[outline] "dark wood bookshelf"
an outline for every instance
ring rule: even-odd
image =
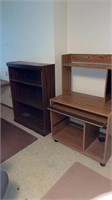
[[[44,136],[45,136],[50,133],[51,129],[50,122],[50,113],[48,109],[47,108],[50,102],[50,98],[54,97],[55,95],[55,68],[54,64],[46,64],[29,62],[15,61],[13,62],[8,62],[7,65],[8,66],[10,82],[14,114],[14,120],[19,123],[20,123],[29,128]]]

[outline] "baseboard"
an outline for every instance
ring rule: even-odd
[[[0,104],[10,109],[12,109],[14,108],[5,104],[2,103]]]

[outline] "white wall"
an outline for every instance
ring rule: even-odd
[[[91,53],[95,54],[112,53],[111,36],[111,28],[112,30],[111,21],[111,1],[107,0],[70,0],[68,4],[68,52],[75,53]],[[106,73],[106,71],[86,69],[88,70],[82,69],[74,69],[73,72],[74,73],[72,86],[73,90],[89,94],[92,94],[98,96],[104,96],[104,89]]]
[[[3,78],[7,80],[8,79],[7,72],[8,69],[6,65],[6,62],[18,60],[30,61],[46,63],[53,63],[55,62],[54,51],[54,33],[53,10],[53,4],[52,0],[50,1],[37,0],[33,1],[17,1],[9,0],[11,1],[6,1],[2,2],[2,31],[3,35],[2,40],[2,53],[3,57],[2,64],[2,78]],[[8,93],[7,89],[2,95],[2,101],[11,106],[10,99],[10,90]]]
[[[54,38],[55,60],[55,64],[56,76],[55,80],[56,90],[56,95],[58,95],[62,93],[62,78],[61,59],[61,55],[67,53],[67,1],[65,0],[61,0],[59,1],[55,1],[54,4]]]
[[[9,0],[11,1],[5,0],[2,3],[2,27],[0,30],[2,30],[2,65],[0,66],[2,71],[2,78],[8,79],[6,62],[14,60],[22,60],[42,62],[55,63],[56,79],[55,81],[56,85],[56,95],[61,94],[61,55],[67,53],[112,53],[112,46],[110,45],[112,41],[112,25],[111,27],[112,15],[110,1],[108,0],[34,0],[30,1],[24,0]],[[74,91],[83,92],[89,94],[93,94],[99,96],[103,96],[104,94],[103,85],[104,87],[106,74],[104,71],[88,69],[79,69],[81,68],[73,70],[73,81],[72,86]],[[2,95],[2,101],[11,107],[10,89],[5,89]]]
[[[5,66],[7,61],[18,60],[36,61],[43,62],[50,62],[50,63],[54,62],[54,40],[53,19],[53,6],[52,1],[41,1],[35,0],[37,1],[7,1],[3,2],[3,8],[2,6],[3,16],[3,44],[2,42],[3,50],[3,66]]]
[[[110,31],[112,27],[111,26],[111,13],[112,9],[111,4],[111,0],[69,0],[68,7],[68,39],[69,37],[68,46],[68,51],[79,52],[83,53],[87,52],[92,53],[111,53],[112,51],[112,46],[110,43],[111,35]]]

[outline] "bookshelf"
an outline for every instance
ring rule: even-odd
[[[17,61],[13,62],[8,62],[7,65],[8,66],[10,82],[14,114],[14,120],[19,123],[20,123],[44,136],[46,136],[49,132],[50,134],[50,113],[48,109],[47,108],[50,102],[50,98],[54,97],[55,95],[55,71],[54,64],[47,64],[28,62]]]

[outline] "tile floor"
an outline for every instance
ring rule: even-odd
[[[8,172],[9,178],[9,183],[7,191],[4,199],[19,200],[39,200],[55,183],[69,168],[74,162],[79,162],[108,178],[112,179],[112,157],[110,158],[105,167],[101,167],[99,163],[65,146],[58,142],[57,143],[53,141],[51,134],[45,137],[44,137],[25,127],[13,121],[13,111],[5,106],[1,106],[1,116],[8,121],[27,131],[29,133],[38,137],[38,140],[21,151],[6,161],[2,163],[2,168]]]

